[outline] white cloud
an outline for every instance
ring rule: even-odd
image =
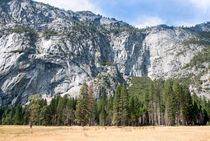
[[[190,0],[190,2],[194,4],[195,7],[200,8],[203,12],[207,13],[206,12],[210,10],[210,0]]]
[[[147,27],[154,26],[162,24],[165,24],[165,21],[159,17],[145,16],[138,18],[137,23],[136,21],[133,25],[138,28],[143,28]]]
[[[62,8],[66,10],[78,11],[82,11],[86,10],[91,11],[97,14],[101,14],[104,15],[104,14],[100,8],[95,4],[91,2],[89,1],[91,0],[34,0],[36,1],[45,3],[59,8]]]

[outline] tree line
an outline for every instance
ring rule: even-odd
[[[143,78],[135,78],[131,81],[134,84],[127,88],[125,84],[117,86],[114,96],[107,96],[105,88],[97,101],[94,97],[94,88],[92,83],[88,86],[85,82],[81,87],[79,97],[76,99],[66,95],[62,97],[60,95],[53,97],[49,104],[48,102],[37,95],[32,96],[30,99],[30,104],[22,106],[21,104],[14,107],[6,106],[0,106],[0,125],[28,125],[33,126],[31,125],[58,126],[64,125],[68,126],[75,125],[87,126],[85,125],[93,126],[97,125],[106,126],[130,126],[153,125],[166,125],[170,126],[177,125],[204,125],[209,124],[210,114],[210,101],[196,95],[190,93],[188,86],[175,80],[159,81],[153,81],[150,79],[145,77]]]

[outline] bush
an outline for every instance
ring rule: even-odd
[[[110,62],[100,62],[100,65],[107,66],[113,66],[115,65]]]
[[[15,50],[8,52],[11,53],[20,53],[18,54],[24,53],[28,54],[32,53],[32,51],[28,49],[24,50]]]
[[[29,35],[32,42],[35,42],[36,41],[38,36],[36,32],[37,31],[35,31],[29,27],[19,26],[17,27],[16,27],[12,29],[8,29],[9,31],[20,34],[24,33],[28,33],[28,35]]]
[[[44,30],[43,37],[58,36],[59,35],[58,32],[49,30],[46,30],[45,32]]]

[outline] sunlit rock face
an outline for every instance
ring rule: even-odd
[[[92,83],[94,87],[96,99],[100,96],[105,87],[108,95],[113,95],[117,85],[124,82],[128,84],[129,78],[135,76],[148,76],[153,79],[164,79],[188,77],[190,74],[193,77],[200,75],[201,84],[192,83],[189,88],[198,95],[203,95],[209,98],[210,79],[209,72],[209,61],[202,62],[202,67],[198,67],[188,65],[196,55],[209,49],[209,36],[199,36],[203,33],[208,33],[210,30],[210,23],[201,24],[191,28],[171,27],[164,25],[143,29],[137,29],[123,22],[93,14],[89,11],[76,12],[63,10],[41,3],[35,2],[28,0],[2,0],[0,4],[0,105],[10,104],[14,105],[28,102],[29,97],[34,94],[38,94],[44,97],[51,97],[58,94],[68,94],[73,97],[78,96],[80,88],[83,82]],[[208,44],[203,44],[197,43],[201,40]],[[198,42],[190,42],[193,39]]]

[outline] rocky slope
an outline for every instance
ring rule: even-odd
[[[59,94],[68,94],[72,96],[77,96],[81,85],[84,81],[94,84],[96,97],[100,96],[103,87],[105,87],[109,95],[113,95],[114,90],[118,83],[127,82],[131,76],[148,76],[153,79],[184,78],[191,83],[190,87],[192,91],[199,95],[204,95],[209,98],[210,94],[209,52],[210,48],[210,22],[201,24],[191,28],[171,27],[164,25],[157,26],[145,29],[137,29],[123,22],[103,17],[100,15],[96,15],[89,11],[75,12],[62,10],[42,3],[34,2],[30,0],[2,0],[0,4],[0,105],[25,103],[32,94],[39,94],[45,97],[49,97]]]

